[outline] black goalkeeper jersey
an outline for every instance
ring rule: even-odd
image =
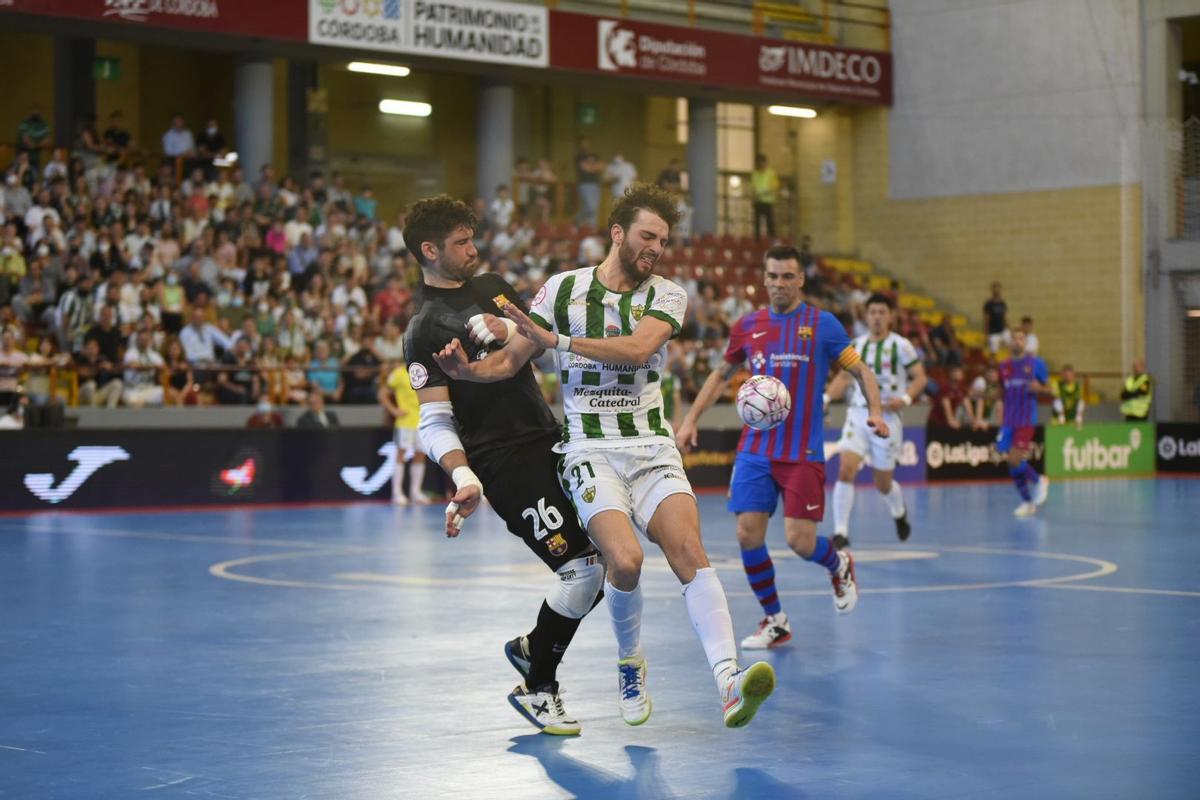
[[[511,378],[494,383],[477,383],[451,379],[439,368],[432,356],[455,338],[459,339],[468,357],[474,361],[501,347],[497,342],[485,347],[471,341],[466,325],[468,319],[477,314],[488,313],[504,318],[494,298],[501,295],[511,302],[521,303],[507,281],[492,272],[469,279],[462,287],[451,289],[422,286],[422,301],[404,336],[404,350],[413,389],[448,386],[460,438],[469,459],[478,459],[499,448],[530,441],[558,431],[560,426],[544,400],[528,362]]]

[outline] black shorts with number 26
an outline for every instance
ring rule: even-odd
[[[494,510],[505,522],[509,531],[522,539],[529,548],[553,570],[578,557],[596,551],[586,533],[580,526],[573,504],[563,491],[557,469],[560,456],[551,449],[559,440],[558,432],[545,437],[491,452],[479,459],[470,459],[471,466],[484,486],[484,494]]]

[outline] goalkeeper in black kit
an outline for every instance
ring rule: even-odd
[[[476,220],[467,205],[444,195],[417,201],[408,212],[403,238],[423,269],[422,302],[405,335],[404,346],[409,377],[420,404],[419,434],[424,448],[451,477],[457,490],[446,512],[446,535],[455,538],[484,495],[512,533],[520,538],[559,578],[543,602],[533,632],[507,642],[505,654],[524,679],[508,696],[514,708],[545,734],[578,735],[581,725],[565,712],[555,672],[581,621],[603,596],[604,564],[579,523],[573,506],[564,493],[557,470],[559,456],[550,449],[559,441],[559,425],[544,400],[528,364],[507,380],[486,385],[448,378],[432,357],[457,338],[471,359],[483,358],[504,344],[515,326],[502,318],[501,305],[520,302],[509,283],[495,274],[474,275],[479,265],[473,239]]]

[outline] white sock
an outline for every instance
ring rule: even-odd
[[[854,501],[855,487],[853,483],[844,482],[839,480],[835,485],[833,492],[833,498],[835,533],[844,535],[848,534],[848,525]]]
[[[628,592],[619,590],[606,581],[605,586],[605,596],[610,613],[613,630],[617,640],[619,659],[631,658],[640,654],[640,628],[643,605],[643,598],[640,585]]]
[[[891,489],[887,494],[883,495],[886,503],[893,518],[899,518],[905,514],[906,510],[901,487],[897,481],[893,480]]]
[[[409,497],[415,500],[422,498],[422,488],[425,471],[425,455],[418,454],[409,462],[410,480]]]
[[[719,687],[725,675],[737,668],[736,660],[737,652],[729,609],[724,591],[714,568],[708,567],[697,571],[693,581],[683,586],[683,592],[689,617],[705,651],[709,663]]]

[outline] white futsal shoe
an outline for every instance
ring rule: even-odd
[[[1014,511],[1014,516],[1018,518],[1029,518],[1034,516],[1037,511],[1037,505],[1033,502],[1022,502]]]
[[[1050,484],[1049,479],[1045,476],[1041,476],[1036,487],[1033,503],[1037,506],[1041,506],[1047,501]]]
[[[735,672],[727,678],[722,690],[722,698],[724,710],[724,720],[726,727],[733,728],[742,727],[751,721],[762,704],[773,691],[776,682],[773,668],[766,662],[757,662],[746,669]]]
[[[855,608],[858,596],[853,558],[849,551],[839,551],[838,555],[840,563],[836,571],[830,575],[833,588],[835,609],[840,614],[848,614]]]
[[[618,665],[619,687],[619,704],[622,717],[628,725],[637,726],[645,723],[651,713],[652,705],[647,686],[647,666],[644,656],[639,656],[619,660]]]
[[[741,644],[742,650],[753,650],[773,648],[783,644],[791,640],[791,630],[786,613],[781,612],[773,615],[769,615],[762,620],[757,631],[742,640]]]
[[[580,734],[581,728],[579,722],[568,715],[563,705],[557,682],[552,682],[533,690],[527,690],[524,684],[517,685],[508,696],[509,702],[521,715],[542,732],[547,734],[567,736]]]

